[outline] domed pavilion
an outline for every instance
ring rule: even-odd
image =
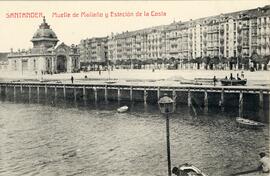
[[[26,50],[19,50],[15,53],[12,49],[8,56],[9,60],[9,66],[11,71],[19,71],[20,73],[33,72],[37,74],[39,73],[43,74],[52,73],[75,72],[79,70],[80,66],[79,57],[79,52],[78,47],[74,45],[68,46],[63,43],[57,45],[58,41],[59,41],[54,31],[50,27],[46,21],[45,16],[42,22],[37,30],[34,34],[31,40],[33,44],[33,48]]]

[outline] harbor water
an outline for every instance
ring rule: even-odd
[[[116,176],[120,175],[141,176],[162,176],[167,175],[167,165],[165,123],[165,119],[160,113],[157,104],[146,105],[142,103],[110,102],[108,104],[100,103],[79,104],[75,102],[61,101],[27,102],[18,100],[11,101],[1,98],[0,103],[0,176],[7,176],[71,176],[75,175],[88,176],[105,176],[109,175]],[[259,160],[258,153],[264,151],[269,154],[269,126],[256,130],[238,128],[234,119],[238,113],[237,108],[226,111],[222,113],[218,110],[210,109],[207,114],[198,111],[196,116],[186,105],[178,105],[174,114],[170,117],[171,147],[171,153],[172,167],[185,163],[192,163],[209,175],[218,176],[226,176],[234,173],[256,168]],[[129,106],[130,110],[125,113],[117,113],[115,109],[124,104]]]

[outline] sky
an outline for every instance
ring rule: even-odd
[[[109,35],[112,33],[120,33],[124,31],[130,31],[160,25],[164,25],[172,23],[174,21],[187,21],[191,19],[196,19],[209,16],[218,15],[222,13],[227,13],[270,5],[269,0],[246,1],[242,0],[232,1],[234,0],[220,1],[208,1],[204,0],[202,1],[9,1],[0,1],[0,52],[8,52],[12,47],[15,51],[18,49],[28,49],[32,47],[31,38],[42,22],[42,18],[7,18],[7,13],[24,12],[41,12],[46,18],[46,20],[56,34],[59,40],[69,45],[74,44],[79,44],[80,40],[93,37],[100,37]],[[135,15],[131,17],[110,17],[111,12],[129,12]],[[80,15],[84,12],[96,12],[103,13],[103,17],[81,17]],[[62,14],[60,13],[70,13],[71,17],[65,17],[61,18],[53,16],[53,13]],[[158,12],[163,16],[151,16],[151,11]],[[144,16],[144,12],[150,12],[149,16]],[[142,16],[136,16],[137,11],[138,12],[142,13]],[[72,15],[78,13],[79,17],[73,17]],[[105,13],[110,14],[106,19]]]

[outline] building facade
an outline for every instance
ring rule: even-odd
[[[94,37],[96,38],[93,38],[81,40],[79,45],[80,51],[80,61],[86,63],[106,63],[108,59],[108,37],[98,37],[100,38]]]
[[[108,37],[108,59],[114,62],[118,60],[124,60],[135,59],[144,60],[149,59],[153,60],[174,58],[181,62],[199,58],[209,57],[224,58],[228,60],[231,58],[236,58],[251,57],[254,53],[261,57],[270,55],[270,6],[265,6],[265,7],[225,14],[182,22],[173,22],[172,24],[153,27],[135,31],[125,32],[118,34],[113,34]]]
[[[18,50],[17,52],[11,51],[8,56],[9,68],[10,71],[17,71],[21,73],[29,72],[42,73],[54,73],[69,72],[73,72],[79,70],[80,66],[79,57],[79,51],[78,47],[74,45],[68,47],[66,44],[62,43],[58,45],[57,44],[59,40],[54,32],[46,22],[45,17],[42,23],[37,30],[33,36],[31,41],[33,44],[33,48],[26,50]]]

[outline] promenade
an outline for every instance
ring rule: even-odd
[[[60,81],[63,83],[69,83],[72,81],[70,79],[72,75],[74,78],[74,83],[97,82],[95,81],[102,82],[109,80],[113,80],[119,83],[138,82],[151,83],[155,82],[155,84],[166,85],[177,84],[181,81],[185,82],[193,80],[196,78],[200,78],[213,79],[214,75],[219,79],[224,78],[225,76],[229,77],[231,72],[235,78],[237,74],[241,75],[241,71],[227,70],[178,70],[155,70],[154,72],[151,70],[116,70],[111,71],[101,71],[100,75],[99,72],[95,71],[76,73],[67,73],[48,75],[50,74],[44,74],[46,75],[24,73],[23,75],[16,72],[6,72],[0,71],[0,80],[4,81],[11,80],[26,80],[38,81],[42,80],[53,81]],[[270,80],[269,71],[258,71],[252,72],[248,71],[244,71],[244,76],[248,81],[246,86],[257,86],[270,87]]]

